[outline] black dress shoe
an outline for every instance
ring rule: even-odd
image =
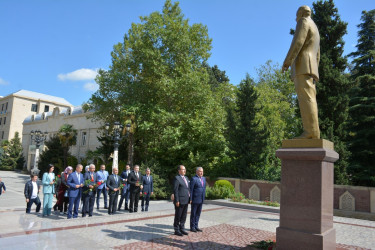
[[[116,210],[121,211],[121,208],[119,208]]]
[[[183,236],[183,234],[179,231],[175,231],[175,233],[174,234],[178,236]]]
[[[131,210],[129,210],[129,213],[133,213],[133,211]]]
[[[189,234],[185,231],[183,230],[182,230],[180,230],[182,234],[187,235]]]
[[[197,230],[195,231],[202,232],[204,231],[198,228],[194,228]]]
[[[129,210],[128,207],[125,207],[125,210]]]
[[[197,230],[193,228],[189,230],[192,232],[197,232]]]

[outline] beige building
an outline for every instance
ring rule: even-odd
[[[70,148],[70,153],[77,158],[79,162],[86,157],[87,150],[94,150],[102,144],[96,138],[101,135],[100,127],[104,125],[100,122],[95,122],[88,118],[92,112],[84,112],[81,106],[77,107],[70,107],[66,108],[56,107],[48,112],[44,112],[28,116],[23,123],[22,140],[23,152],[27,165],[27,169],[30,170],[34,167],[35,149],[35,143],[31,141],[31,137],[30,132],[37,130],[48,133],[47,140],[57,134],[61,126],[65,124],[73,125],[73,128],[77,130],[77,141],[76,145]],[[43,148],[42,145],[40,148],[41,152]]]
[[[41,115],[49,112],[53,110],[57,107],[62,108],[68,108],[72,106],[70,103],[63,98],[53,96],[25,90],[21,90],[4,97],[0,97],[0,142],[3,140],[11,140],[14,136],[15,132],[18,132],[22,140],[23,128],[23,122],[25,118],[32,115],[35,116]]]

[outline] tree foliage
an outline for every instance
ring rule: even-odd
[[[78,130],[74,129],[73,125],[69,124],[65,124],[60,127],[60,128],[57,135],[60,141],[61,145],[63,149],[63,166],[66,167],[68,166],[68,159],[69,153],[68,153],[71,146],[75,145],[77,140],[77,131]]]
[[[348,177],[347,172],[349,153],[346,142],[347,138],[347,124],[349,112],[349,91],[352,86],[351,82],[345,73],[347,66],[347,59],[343,56],[344,48],[344,42],[343,37],[347,32],[347,23],[342,21],[333,0],[319,1],[313,3],[312,18],[318,27],[320,35],[320,47],[319,80],[316,84],[319,121],[321,132],[321,137],[334,142],[335,150],[339,153],[340,158],[335,164],[335,183],[340,184],[348,184]]]
[[[149,16],[141,17],[141,23],[133,23],[129,31],[124,37],[124,41],[115,45],[112,54],[112,63],[109,70],[100,70],[96,80],[99,85],[99,89],[90,99],[87,107],[95,109],[94,117],[111,122],[117,120],[124,122],[132,115],[135,126],[133,130],[135,148],[135,162],[156,161],[160,167],[167,168],[166,175],[171,178],[175,173],[177,164],[185,164],[188,170],[192,172],[195,167],[200,165],[209,171],[226,160],[226,143],[223,135],[225,115],[224,109],[221,105],[221,91],[213,92],[208,82],[209,76],[206,70],[202,65],[210,56],[211,40],[208,36],[207,27],[200,24],[190,24],[184,17],[178,4],[167,0],[161,12],[153,12]]]
[[[350,141],[351,142],[350,149],[352,153],[350,166],[348,170],[351,175],[354,184],[366,186],[375,186],[375,166],[374,164],[375,148],[374,144],[375,136],[375,60],[375,9],[368,12],[363,10],[361,18],[362,22],[359,26],[357,50],[350,55],[354,57],[354,67],[352,70],[352,76],[355,80],[355,86],[351,92],[350,109],[351,123],[350,130],[351,134]]]
[[[44,142],[44,144],[46,148],[43,152],[41,152],[38,164],[38,167],[40,171],[39,175],[42,176],[44,172],[47,172],[48,166],[49,164],[53,164],[55,167],[54,171],[57,175],[58,174],[68,166],[64,164],[64,152],[65,150],[58,136],[55,136]],[[69,153],[68,151],[67,158],[71,155]]]
[[[257,102],[259,95],[256,90],[254,80],[247,74],[245,79],[241,81],[238,88],[236,106],[236,111],[238,119],[230,145],[235,155],[234,165],[237,171],[237,176],[241,178],[251,178],[256,179],[263,166],[264,160],[264,149],[266,145],[267,131],[259,127],[259,122],[256,118],[257,112],[259,112],[262,108]]]
[[[0,155],[0,169],[9,170],[22,169],[24,164],[23,150],[21,141],[18,132],[15,132],[14,138],[9,141],[6,140],[1,143],[2,152]]]

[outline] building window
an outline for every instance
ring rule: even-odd
[[[86,144],[87,133],[86,132],[82,132],[82,146],[85,146]]]
[[[37,112],[38,105],[36,104],[32,104],[31,111],[36,112]]]
[[[5,126],[6,122],[6,117],[4,117],[4,123],[3,123]]]
[[[2,118],[0,118],[0,126],[2,122]]]
[[[7,111],[8,105],[8,101],[6,104],[5,111]]]
[[[2,104],[2,108],[1,111],[5,110],[4,109],[4,104]]]
[[[1,138],[4,139],[4,131],[2,131],[2,135]]]
[[[49,112],[49,105],[45,105],[44,112]]]

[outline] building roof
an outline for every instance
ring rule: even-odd
[[[52,102],[69,106],[74,106],[71,104],[66,100],[64,98],[53,96],[40,93],[26,90],[20,90],[16,92],[11,94],[12,95],[27,97],[35,99],[40,99],[46,101]]]

